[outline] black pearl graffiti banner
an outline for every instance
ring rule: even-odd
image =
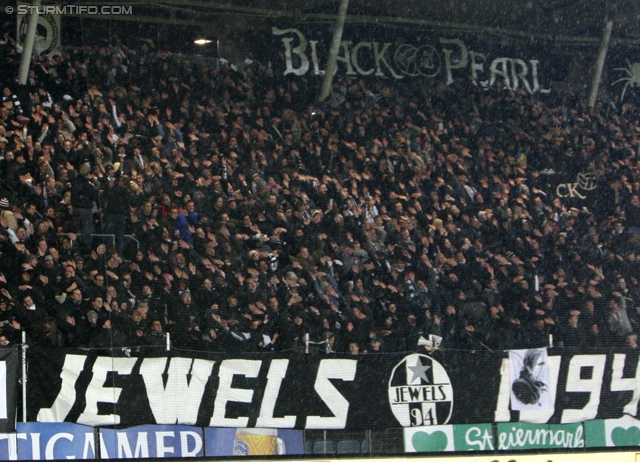
[[[28,421],[51,422],[72,422],[95,426],[129,426],[147,424],[178,424],[211,427],[243,427],[317,429],[369,429],[428,426],[432,425],[507,422],[562,424],[597,419],[614,419],[626,415],[636,416],[640,394],[638,353],[604,351],[586,354],[572,353],[566,350],[549,350],[544,364],[523,364],[513,384],[508,354],[484,352],[448,352],[350,356],[328,355],[251,355],[233,358],[223,356],[195,357],[180,356],[135,358],[116,358],[50,350],[29,349]],[[526,385],[529,398],[526,410],[513,411],[510,402],[514,386],[521,392]],[[544,381],[535,376],[544,370]],[[537,409],[536,402],[547,404]]]
[[[448,34],[426,29],[407,29],[371,24],[350,23],[345,26],[338,54],[338,78],[348,77],[390,80],[403,80],[450,84],[457,79],[468,81],[481,88],[500,87],[532,94],[543,95],[552,92],[552,81],[565,79],[567,72],[566,59],[557,59],[549,52],[548,43],[537,41],[518,44],[505,40],[480,40],[477,34],[464,33]],[[261,63],[272,68],[275,76],[295,77],[324,75],[329,48],[332,41],[331,28],[324,25],[282,23],[276,22],[267,27],[253,30],[247,41],[253,43],[253,54]]]
[[[557,93],[558,82],[571,81],[576,73],[588,72],[587,68],[578,64],[571,56],[593,62],[597,57],[597,42],[586,48],[573,39],[563,53],[550,52],[559,46],[554,38],[490,38],[486,34],[460,31],[448,33],[422,27],[390,27],[370,22],[362,24],[348,22],[345,26],[337,57],[337,79],[342,81],[345,77],[401,81],[451,85],[454,81],[469,82],[481,89],[511,90],[539,96]],[[323,78],[332,38],[332,28],[324,24],[276,22],[267,27],[252,31],[247,41],[253,43],[254,58],[273,70],[274,76],[290,78],[293,82],[298,77]],[[610,45],[605,66],[607,78],[601,82],[621,101],[626,101],[640,80],[640,68],[635,47],[618,42]],[[296,102],[304,100],[302,93],[293,88]],[[371,93],[367,98],[376,98]],[[336,102],[341,103],[339,95]]]
[[[360,29],[352,26],[345,29],[338,53],[338,75],[345,76],[383,78],[398,80],[415,78],[450,84],[457,78],[472,79],[475,84],[484,88],[494,87],[496,82],[510,90],[522,89],[530,94],[547,94],[552,90],[546,86],[550,76],[548,71],[551,65],[548,61],[548,54],[542,46],[519,48],[481,44],[469,37],[454,37],[428,33],[404,33],[377,28]],[[268,43],[270,50],[263,50],[264,58],[273,64],[276,72],[283,75],[302,76],[324,75],[324,68],[331,37],[326,36],[326,30],[309,27],[274,26],[260,43],[263,49]],[[279,51],[279,58],[273,56],[273,48]],[[545,57],[544,63],[538,56]]]

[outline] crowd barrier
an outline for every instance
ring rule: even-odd
[[[213,354],[158,351],[137,357],[100,356],[88,351],[30,347],[24,352],[25,422],[14,423],[19,400],[20,356],[17,349],[0,350],[0,459],[49,459],[63,453],[78,458],[185,457],[251,455],[251,445],[263,447],[267,454],[371,454],[388,452],[370,436],[348,438],[344,432],[389,432],[401,428],[394,452],[423,453],[482,451],[554,450],[640,447],[640,423],[637,419],[640,396],[639,357],[638,351],[571,351],[567,349],[541,349],[504,352],[439,351],[424,353],[365,355],[246,354],[241,357]]]
[[[319,456],[326,457],[382,456],[382,453],[370,453],[360,448],[361,442],[344,440],[306,441],[305,431],[288,429],[205,428],[181,425],[146,425],[122,429],[98,428],[70,423],[18,423],[15,433],[0,434],[0,460],[122,459],[179,458],[278,456]],[[499,460],[506,454],[510,454],[509,460],[530,460],[530,452],[546,454],[544,461],[569,459],[557,459],[558,454],[574,452],[573,456],[588,460],[589,451],[600,451],[605,448],[626,449],[639,446],[640,422],[628,416],[621,419],[588,421],[583,423],[554,425],[515,423],[468,425],[451,425],[404,429],[404,455],[408,456],[421,454],[434,456],[448,452],[465,453],[468,460]],[[615,459],[620,461],[620,453],[616,451]],[[471,459],[470,452],[478,453]],[[482,457],[491,454],[488,459]]]

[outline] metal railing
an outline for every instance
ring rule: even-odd
[[[98,237],[99,238],[109,238],[111,241],[111,248],[115,248],[115,234],[93,233],[90,235],[94,238]],[[136,250],[140,248],[140,241],[130,235],[125,234],[124,237],[125,240],[129,240],[134,242],[136,246]],[[76,236],[82,236],[82,233],[56,233],[60,236],[68,236],[72,234]]]

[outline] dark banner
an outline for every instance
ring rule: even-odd
[[[17,396],[19,355],[17,350],[13,349],[0,349],[0,433],[14,432],[15,428]]]
[[[530,94],[541,95],[553,92],[554,82],[568,82],[576,72],[584,72],[586,68],[573,66],[574,61],[595,61],[598,47],[577,47],[571,52],[558,53],[549,51],[557,48],[557,42],[543,39],[528,40],[488,39],[484,34],[459,31],[454,34],[419,28],[388,27],[370,23],[363,25],[349,23],[345,25],[337,59],[337,77],[352,76],[359,78],[406,80],[416,79],[426,82],[450,85],[456,79],[463,79],[483,88],[493,88],[499,83],[503,89],[523,90]],[[302,23],[273,23],[270,31],[251,31],[251,36],[246,38],[253,44],[255,56],[274,69],[275,74],[281,76],[324,76],[333,30],[325,24]],[[605,65],[607,79],[602,83],[623,100],[629,96],[630,91],[640,79],[640,64],[637,49],[618,44],[610,46]]]
[[[530,350],[521,354],[522,361],[512,375],[508,356],[485,352],[437,352],[433,354],[338,356],[295,355],[291,356],[253,355],[232,359],[227,357],[191,358],[178,356],[145,358],[116,358],[33,349],[30,353],[28,390],[29,420],[41,422],[70,422],[95,426],[130,426],[147,424],[192,425],[207,427],[240,427],[318,429],[372,429],[473,423],[518,422],[553,424],[581,422],[592,419],[614,419],[626,415],[637,416],[640,385],[637,353],[561,354],[555,351]]]
[[[370,26],[363,28],[351,24],[344,31],[338,56],[338,75],[400,79],[423,79],[450,84],[457,78],[472,79],[475,84],[485,88],[492,87],[498,82],[508,89],[517,90],[523,87],[528,94],[548,93],[552,90],[546,86],[553,66],[549,61],[548,54],[542,45],[523,47],[501,46],[482,43],[468,35],[444,36],[431,32],[420,33]],[[258,46],[263,50],[256,53],[271,62],[276,72],[284,76],[323,75],[332,38],[327,32],[328,28],[305,26],[278,25],[271,28],[271,36],[266,35]],[[272,58],[275,50],[282,58]]]
[[[580,172],[576,174],[548,171],[541,171],[538,181],[539,188],[545,192],[550,200],[554,198],[561,198],[566,203],[576,207],[587,206],[592,203],[597,196],[598,181],[595,173],[591,172]]]

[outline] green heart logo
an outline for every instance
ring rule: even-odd
[[[640,445],[640,428],[635,427],[631,427],[626,430],[620,427],[615,427],[611,433],[611,438],[615,446],[636,446]]]
[[[448,444],[448,439],[446,434],[441,431],[436,431],[431,434],[424,432],[415,432],[412,438],[412,444],[417,452],[441,452],[445,450]]]

